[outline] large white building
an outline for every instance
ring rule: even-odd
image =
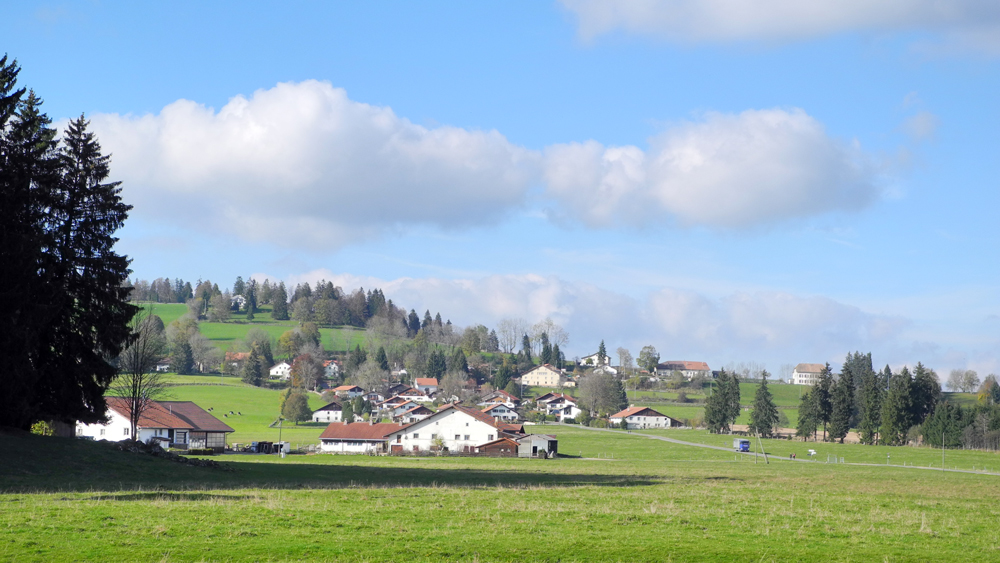
[[[364,422],[347,423],[337,422],[329,425],[320,436],[320,450],[327,453],[380,453],[385,451],[385,445],[390,433],[401,428],[401,424]]]
[[[285,380],[291,379],[291,365],[283,361],[271,367],[269,371],[270,377]]]
[[[546,387],[557,387],[560,381],[561,373],[558,369],[548,364],[543,364],[532,369],[522,375],[521,380],[522,385]]]
[[[143,411],[138,421],[135,439],[144,442],[158,442],[162,447],[189,448],[209,448],[222,452],[226,445],[226,435],[234,430],[191,401],[152,401]],[[108,424],[90,424],[78,423],[75,435],[98,440],[119,441],[133,438],[131,431],[129,402],[125,399],[116,397],[107,397]]]
[[[609,417],[609,422],[620,425],[624,419],[627,423],[629,429],[643,429],[666,428],[678,427],[683,426],[681,422],[647,407],[637,407],[633,406],[626,409]]]
[[[479,410],[455,405],[446,405],[441,410],[425,419],[399,429],[388,436],[390,452],[404,453],[436,451],[440,447],[449,452],[475,452],[477,446],[496,440],[503,433],[519,434],[522,430],[522,425],[506,423],[487,415]]]
[[[690,380],[698,375],[707,378],[711,378],[712,374],[711,370],[706,362],[692,361],[668,361],[658,364],[655,371],[657,376],[664,377],[668,377],[676,371],[681,373],[685,379]]]
[[[794,369],[792,373],[792,383],[799,385],[813,385],[818,382],[821,374],[825,367],[824,364],[810,363],[799,363]]]

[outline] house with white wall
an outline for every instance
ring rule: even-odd
[[[331,402],[313,412],[311,419],[314,422],[325,422],[330,423],[342,421],[342,405],[338,402]]]
[[[523,426],[503,422],[493,418],[476,409],[449,404],[433,415],[395,431],[389,437],[389,451],[396,453],[415,453],[436,451],[439,445],[449,452],[475,452],[476,446],[497,440],[504,433],[519,433]]]
[[[799,363],[794,369],[792,373],[792,383],[799,385],[813,385],[818,382],[822,373],[825,368],[825,364],[811,363]]]
[[[389,434],[402,428],[401,424],[389,423],[360,422],[350,423],[336,422],[329,425],[320,436],[320,451],[327,453],[348,453],[352,454],[379,453],[385,452]]]
[[[621,425],[623,420],[628,423],[628,429],[639,429],[670,428],[683,426],[681,422],[647,407],[640,407],[632,406],[609,417],[609,422],[617,425]]]
[[[657,376],[664,377],[668,377],[675,372],[680,372],[685,379],[689,381],[698,375],[710,379],[712,375],[711,370],[706,362],[692,361],[666,361],[658,364],[655,370]]]
[[[543,364],[528,371],[521,376],[521,381],[522,385],[546,387],[558,387],[562,375],[560,370],[548,364]]]
[[[208,448],[221,452],[226,447],[226,435],[234,430],[191,401],[151,401],[139,417],[135,438],[131,434],[130,414],[131,410],[128,400],[117,397],[107,397],[107,424],[77,424],[76,435],[99,440],[119,441],[133,438],[146,443],[157,442],[162,446],[186,449],[191,448],[201,449]]]
[[[269,371],[270,378],[273,378],[285,380],[289,380],[291,376],[291,365],[288,363],[283,361],[271,367]]]
[[[439,384],[437,378],[421,378],[419,377],[414,379],[414,385],[416,389],[428,395],[432,395],[437,392]]]
[[[497,418],[509,422],[516,421],[520,418],[517,412],[513,408],[501,403],[482,407],[481,412],[493,418]]]

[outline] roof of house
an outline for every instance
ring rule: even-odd
[[[438,382],[437,378],[415,378],[415,385],[432,386],[438,386]]]
[[[515,440],[518,442],[528,441],[540,439],[545,440],[557,440],[557,435],[532,434],[528,434]]]
[[[571,402],[575,404],[578,401],[572,396],[567,394],[559,393],[553,393],[551,398],[545,400],[546,403],[550,403],[558,401],[564,401]]]
[[[520,402],[520,399],[513,395],[503,390],[497,390],[492,392],[485,397],[486,399],[490,399],[495,397],[499,395],[513,402]]]
[[[148,428],[185,429],[197,431],[208,431],[233,432],[234,430],[194,403],[189,401],[155,401],[149,403],[139,419],[138,424],[139,428]],[[125,418],[129,418],[131,410],[127,399],[116,397],[109,397],[106,402],[109,408]]]
[[[553,371],[557,373],[561,373],[559,369],[551,365],[546,363],[547,364],[543,364],[536,366],[530,370],[521,375],[527,375],[544,368]]]
[[[408,415],[415,414],[422,409],[429,414],[433,414],[435,411],[431,409],[424,405],[418,405],[400,414],[403,415]]]
[[[348,391],[356,389],[360,389],[360,390],[364,391],[364,389],[358,386],[354,385],[342,385],[332,389],[336,392],[337,391]]]
[[[480,410],[453,404],[447,404],[440,409],[438,413],[445,412],[450,409],[457,410],[466,414],[497,429],[513,432],[523,432],[523,425],[519,424],[511,424],[499,421]]]
[[[517,441],[508,437],[503,437],[480,445],[476,448],[484,448],[492,446],[500,445],[506,443],[512,447],[516,449],[518,445]]]
[[[226,352],[225,357],[225,361],[240,361],[249,358],[249,352]]]
[[[481,409],[481,412],[488,412],[498,407],[502,406],[506,408],[507,408],[505,404],[503,403],[497,403],[499,404],[488,405]]]
[[[171,411],[173,415],[187,422],[196,431],[225,432],[235,432],[232,428],[196,404],[190,401],[159,401],[160,406],[165,406]]]
[[[392,423],[350,423],[336,422],[330,424],[321,434],[319,439],[341,439],[371,441],[385,441],[388,435],[393,432],[403,427],[398,424]]]
[[[795,368],[796,373],[818,373],[822,372],[825,368],[825,364],[809,363],[799,363]]]
[[[702,371],[710,371],[709,365],[705,362],[691,361],[666,361],[657,365],[657,369],[683,371],[681,370]]]
[[[624,418],[640,414],[644,414],[646,416],[654,416],[671,418],[648,407],[634,406],[621,411],[620,412],[609,416],[609,418]]]
[[[329,411],[342,411],[342,405],[337,402],[332,402],[317,409],[312,412]]]

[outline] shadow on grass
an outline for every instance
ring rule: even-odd
[[[82,499],[63,498],[59,500],[87,500],[110,501],[228,501],[238,501],[256,497],[250,495],[240,494],[226,495],[209,493],[187,492],[138,492],[136,493],[112,493],[105,495],[92,496]]]
[[[400,487],[483,488],[503,487],[518,488],[570,487],[581,486],[638,487],[662,484],[670,478],[656,475],[622,475],[565,465],[559,461],[517,460],[484,464],[481,458],[470,458],[469,465],[462,467],[416,467],[390,462],[383,464],[369,460],[357,463],[347,460],[342,463],[283,463],[244,461],[220,462],[236,471],[192,466],[144,454],[118,451],[109,443],[0,433],[0,451],[6,452],[0,467],[0,493],[92,492],[137,491],[134,500],[146,498],[163,498],[163,490],[232,490],[252,488],[287,489],[395,488]]]

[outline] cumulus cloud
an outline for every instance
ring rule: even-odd
[[[702,121],[677,124],[650,140],[649,152],[634,146],[606,147],[595,141],[550,146],[545,150],[544,171],[548,194],[593,227],[620,224],[638,225],[673,220],[689,225],[699,224],[722,228],[738,228],[838,210],[859,210],[878,197],[877,169],[856,143],[843,143],[827,135],[822,124],[800,109],[747,110],[739,114],[707,113]]]
[[[915,141],[923,141],[931,139],[935,136],[936,131],[940,124],[940,119],[931,112],[924,110],[917,113],[904,120],[902,127],[903,131]]]
[[[949,2],[934,0],[816,0],[805,2],[793,0],[619,0],[612,2],[597,0],[560,0],[563,5],[578,18],[580,36],[590,38],[618,29],[628,32],[656,36],[682,43],[748,41],[779,42],[814,38],[840,33],[863,32],[925,31],[941,34],[940,46],[1000,55],[1000,4],[986,0],[953,0]]]
[[[115,175],[124,182],[126,200],[136,205],[136,212],[207,229],[225,228],[245,238],[268,240],[287,244],[334,247],[406,224],[432,224],[447,228],[494,221],[521,204],[530,182],[537,177],[537,154],[509,143],[498,131],[474,131],[455,127],[424,128],[396,115],[390,108],[373,106],[350,100],[344,90],[313,80],[297,83],[282,83],[248,97],[235,96],[219,111],[185,99],[172,103],[155,115],[98,114],[90,118],[105,150],[113,154]]]
[[[325,269],[290,277],[290,284],[326,279],[346,289],[380,287],[398,306],[440,313],[460,327],[480,323],[493,327],[501,318],[518,317],[533,323],[548,317],[565,328],[570,336],[568,355],[585,355],[594,351],[602,339],[611,350],[623,345],[637,352],[643,345],[652,344],[671,359],[702,359],[721,365],[733,360],[751,359],[772,361],[774,365],[802,361],[836,361],[849,350],[872,350],[893,347],[910,323],[905,319],[871,313],[824,297],[794,295],[783,292],[739,292],[718,299],[688,290],[664,288],[638,299],[589,284],[567,281],[554,276],[522,275],[496,275],[475,279],[405,278],[390,280],[339,274]]]

